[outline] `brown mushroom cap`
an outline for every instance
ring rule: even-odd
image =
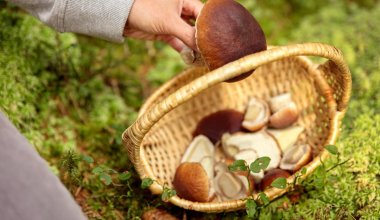
[[[287,178],[291,175],[287,171],[279,169],[273,169],[269,171],[265,174],[265,175],[261,182],[261,189],[263,190],[267,187],[271,185],[274,180],[281,177]]]
[[[209,201],[209,195],[210,185],[207,173],[206,172],[200,163],[189,163],[185,162],[187,163],[183,163],[177,168],[173,182],[174,187],[179,197],[192,201],[201,202],[205,202]]]
[[[241,130],[241,126],[244,116],[241,112],[231,109],[224,110],[218,111],[206,116],[200,120],[193,134],[194,137],[202,134],[206,136],[210,139],[213,144],[217,143],[221,138],[223,134],[227,132],[230,133],[234,133]]]
[[[251,14],[244,7],[234,0],[208,0],[202,9],[196,21],[196,42],[199,50],[206,64],[210,70],[213,70],[247,55],[261,51],[266,50],[266,41],[264,33],[259,24]],[[249,72],[241,75],[230,80],[230,82],[239,80],[245,78],[253,72]]]

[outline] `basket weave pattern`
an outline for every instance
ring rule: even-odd
[[[185,71],[164,85],[150,97],[140,111],[138,120],[124,132],[123,137],[130,158],[141,177],[149,177],[158,181],[149,188],[154,194],[162,193],[162,187],[165,183],[171,187],[173,178],[182,156],[192,138],[192,133],[201,118],[216,111],[230,108],[244,112],[246,106],[250,97],[256,97],[267,100],[271,97],[287,92],[291,93],[300,113],[298,124],[306,128],[297,143],[308,143],[313,149],[314,160],[307,165],[307,175],[328,155],[322,147],[327,144],[333,144],[338,134],[339,124],[344,114],[350,94],[351,86],[351,80],[349,71],[339,51],[333,47],[327,45],[315,43],[310,43],[283,47],[272,48],[266,51],[248,56],[209,73],[203,68],[193,68]],[[209,212],[217,212],[237,210],[245,207],[245,202],[241,200],[218,202],[201,203],[185,200],[175,196],[170,201],[174,204],[187,209]],[[219,83],[225,80],[252,69],[257,69],[250,77],[235,83]],[[318,66],[300,55],[313,55],[328,58],[327,62]],[[274,199],[287,191],[272,188],[265,191],[269,198]],[[287,180],[292,181],[293,176]]]

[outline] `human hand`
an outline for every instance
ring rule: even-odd
[[[196,51],[195,36],[195,28],[188,23],[188,19],[192,18],[196,19],[203,5],[199,0],[135,0],[130,13],[126,26],[125,25],[123,36],[146,40],[160,40],[166,42],[176,50],[181,51],[186,45]]]

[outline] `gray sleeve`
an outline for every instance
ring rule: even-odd
[[[35,150],[11,123],[0,111],[0,219],[5,220],[85,220],[86,217],[69,192],[60,181],[49,169],[47,164],[38,154]]]
[[[60,32],[71,32],[83,34],[115,42],[123,42],[123,30],[133,4],[134,0],[10,0],[10,1],[23,8],[49,26]]]

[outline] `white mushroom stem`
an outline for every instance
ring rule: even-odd
[[[199,66],[205,66],[205,65],[204,61],[199,53],[186,46],[180,51],[180,53],[181,57],[186,64],[188,65]]]

